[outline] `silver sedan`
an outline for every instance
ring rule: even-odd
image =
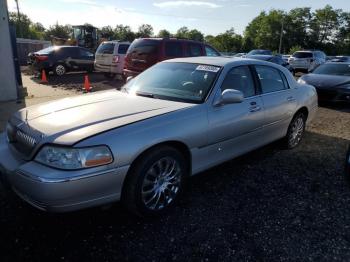
[[[202,171],[279,139],[283,139],[287,148],[295,148],[300,142],[307,122],[313,118],[317,110],[317,95],[314,87],[296,82],[288,70],[280,66],[267,62],[247,59],[215,57],[200,57],[168,60],[157,64],[127,83],[121,92],[115,90],[67,98],[22,109],[9,119],[6,130],[0,137],[0,160],[1,178],[9,183],[15,192],[26,201],[39,209],[56,212],[71,211],[121,200],[133,212],[142,216],[151,216],[164,212],[175,203],[182,191],[188,176],[195,175]]]

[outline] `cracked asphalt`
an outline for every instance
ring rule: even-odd
[[[97,208],[66,214],[48,214],[34,209],[21,201],[8,190],[0,186],[0,261],[350,261],[350,187],[344,179],[344,165],[346,152],[350,142],[350,106],[329,106],[320,108],[317,118],[308,128],[301,145],[293,150],[283,150],[279,142],[274,143],[207,171],[190,179],[187,190],[175,208],[163,217],[151,220],[145,220],[132,216],[118,203],[109,207]]]

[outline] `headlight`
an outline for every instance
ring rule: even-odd
[[[305,80],[304,80],[301,78],[299,78],[297,82],[300,84],[306,84]]]
[[[44,146],[40,151],[35,158],[36,161],[49,166],[62,169],[77,169],[86,168],[104,165],[111,163],[113,160],[112,154],[107,146],[100,146],[81,148],[74,148],[55,146]]]

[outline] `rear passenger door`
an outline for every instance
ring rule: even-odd
[[[288,126],[295,111],[297,105],[296,98],[295,89],[291,89],[283,72],[276,68],[268,66],[262,65],[255,65],[256,74],[259,81],[262,95],[262,100],[264,105],[265,113],[265,121],[264,126],[269,134],[269,135],[274,136],[279,136],[285,131]]]

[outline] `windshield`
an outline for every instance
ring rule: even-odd
[[[310,52],[295,52],[293,55],[294,58],[312,58],[313,56],[314,55]]]
[[[155,98],[192,103],[203,103],[211,88],[218,74],[220,67],[209,65],[204,65],[188,63],[164,62],[156,65],[145,71],[134,79],[127,83],[124,88],[128,93]]]
[[[316,68],[313,72],[315,74],[338,75],[343,76],[350,76],[350,64],[323,64]]]

